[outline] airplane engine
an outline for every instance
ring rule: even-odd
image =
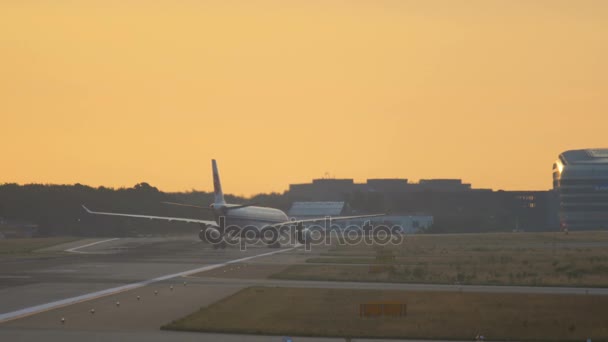
[[[279,248],[281,245],[279,241],[280,235],[280,229],[279,229],[272,227],[264,227],[259,233],[262,240],[268,247],[273,248]]]
[[[220,232],[216,227],[211,226],[207,226],[205,227],[204,227],[200,230],[199,235],[200,240],[204,241],[205,242],[210,242],[209,239],[210,238],[216,241],[219,241],[221,237],[221,233]]]

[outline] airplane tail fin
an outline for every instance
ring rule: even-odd
[[[225,202],[223,193],[221,185],[219,173],[216,161],[215,159],[212,159],[213,182],[214,186],[214,204],[225,204]]]

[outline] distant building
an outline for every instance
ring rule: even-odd
[[[345,214],[346,207],[345,202],[339,202],[294,202],[288,212],[288,216],[291,218],[302,219],[306,219],[329,216],[340,216]]]
[[[298,184],[291,184],[289,190],[289,194],[294,197],[302,200],[313,201],[343,201],[346,195],[361,189],[360,185],[354,183],[353,179],[314,179],[312,183]]]
[[[419,226],[423,228],[432,222],[434,232],[470,232],[522,230],[531,231],[540,231],[556,229],[560,226],[557,213],[558,201],[554,191],[495,191],[483,188],[475,188],[459,179],[423,179],[416,183],[411,183],[405,178],[393,178],[389,179],[369,179],[364,183],[357,183],[352,179],[315,179],[310,183],[292,184],[286,194],[292,202],[344,202],[348,204],[348,213],[360,214],[382,212],[391,212],[402,218],[402,225],[412,227]],[[426,217],[423,219],[415,218],[407,223],[410,216],[415,217]],[[320,210],[310,216],[324,215]]]
[[[384,179],[369,179],[364,183],[355,183],[353,179],[313,179],[312,183],[295,184],[291,184],[288,192],[290,196],[298,199],[312,201],[339,201],[343,200],[350,194],[358,192],[401,193],[415,193],[427,191],[444,192],[491,192],[491,189],[473,189],[470,184],[464,183],[459,179],[423,179],[416,183],[409,183],[407,179],[398,178]]]
[[[397,215],[399,214],[381,216],[369,219],[366,221],[370,221],[372,225],[384,225],[390,228],[396,226],[400,227],[401,232],[411,234],[420,232],[425,230],[432,226],[434,222],[433,216],[422,214],[415,214],[409,215],[405,214]],[[363,225],[365,220],[363,219],[348,221],[347,224],[359,226]]]
[[[390,214],[388,215],[365,219],[357,219],[335,222],[332,224],[341,228],[346,228],[350,226],[362,227],[368,221],[373,225],[385,225],[389,227],[397,226],[401,227],[401,232],[406,233],[414,233],[427,228],[433,224],[433,217],[429,215],[417,214]],[[339,201],[327,201],[323,202],[294,202],[288,212],[289,218],[303,219],[301,220],[329,216],[331,217],[352,215],[354,214],[345,202]]]
[[[377,192],[396,192],[407,191],[410,187],[411,183],[408,183],[408,179],[397,179],[368,179],[365,185],[360,186],[361,190]]]
[[[558,159],[553,165],[553,186],[559,197],[559,217],[562,228],[581,230],[600,229],[608,229],[608,149],[584,149],[565,151],[559,155]]]
[[[422,179],[418,184],[420,190],[427,191],[439,191],[443,192],[466,191],[472,191],[471,184],[463,183],[461,179]],[[491,191],[486,189],[474,189],[477,191]]]

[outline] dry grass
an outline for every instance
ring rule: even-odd
[[[377,281],[419,283],[517,285],[568,286],[584,286],[603,287],[608,286],[608,232],[578,232],[567,235],[559,233],[521,233],[442,235],[409,235],[402,245],[382,247],[360,245],[356,246],[340,246],[336,245],[327,252],[308,260],[311,265],[295,265],[272,276],[281,279],[355,281]],[[393,254],[395,259],[384,272],[376,273],[370,272],[370,265],[377,263],[376,257],[380,252]]]
[[[366,290],[281,288],[253,287],[243,290],[236,294],[164,327],[166,329],[197,331],[283,335],[388,338],[455,339],[469,340],[479,333],[493,340],[583,341],[589,336],[595,341],[608,339],[608,296],[500,294]],[[358,310],[361,303],[369,303],[383,301],[393,301],[407,303],[407,318],[360,318]]]

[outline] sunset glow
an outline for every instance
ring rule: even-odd
[[[551,189],[551,166],[559,153],[568,149],[608,146],[608,1],[486,1],[400,1],[394,0],[354,1],[100,1],[4,1],[0,6],[0,105],[2,157],[1,183],[77,183],[118,187],[145,181],[165,191],[212,190],[210,158],[218,160],[225,192],[244,195],[285,190],[290,185],[325,176],[363,181],[368,178],[460,178],[478,188],[511,189]]]

